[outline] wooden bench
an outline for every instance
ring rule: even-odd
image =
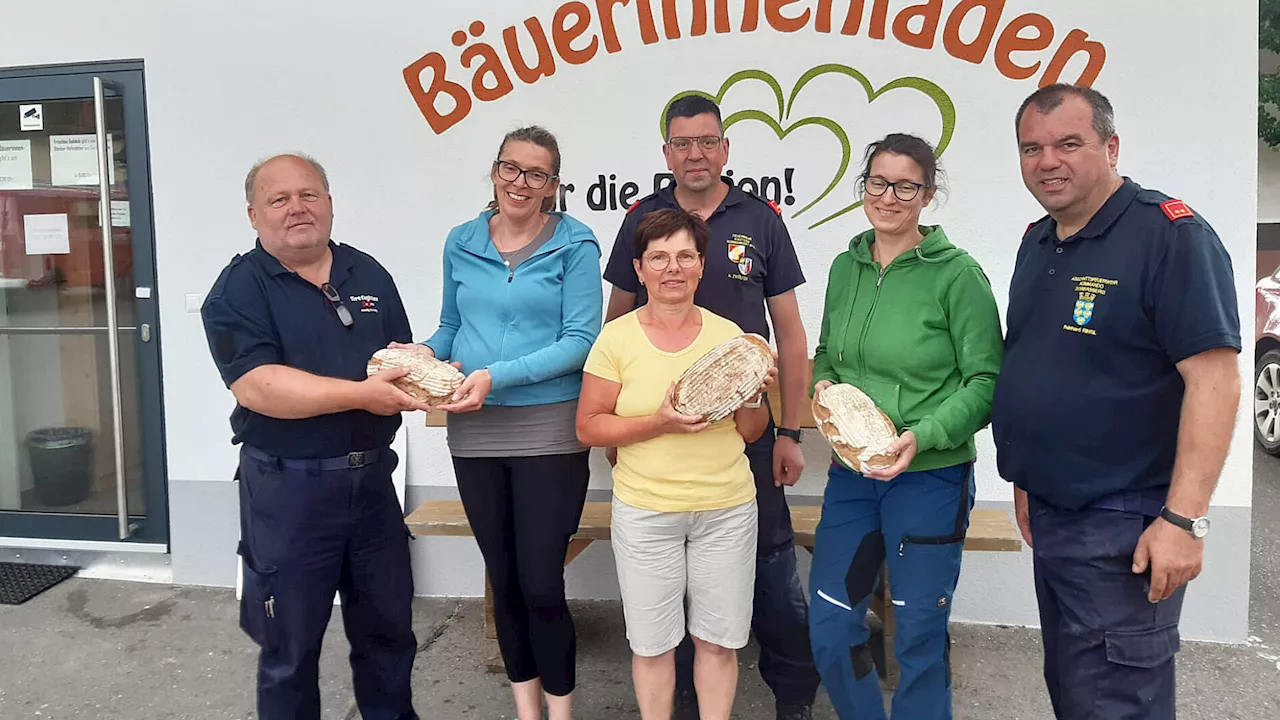
[[[1020,551],[1022,546],[1021,536],[1007,510],[972,510],[964,549],[976,551]],[[460,501],[427,501],[405,519],[410,529],[416,536],[473,536]],[[588,502],[585,506],[578,532],[569,543],[565,560],[566,567],[595,540],[610,540],[611,508],[609,502]],[[891,648],[894,629],[893,606],[889,596],[887,570],[882,576],[879,591],[872,599],[871,609],[880,622],[885,651],[877,657],[878,671],[890,686],[896,685],[897,669]],[[820,506],[802,506],[792,505],[791,515],[797,546],[813,551],[815,533],[821,513]],[[486,578],[485,595],[485,637],[493,644],[486,667],[493,672],[504,672],[502,661],[496,649],[496,630],[493,618],[491,589]],[[769,401],[776,423],[780,421],[781,403],[780,392],[776,384],[769,393]],[[802,406],[801,428],[817,428],[808,404]],[[445,426],[445,412],[428,413],[427,426]]]
[[[978,551],[1019,551],[1023,548],[1020,534],[1012,521],[1009,511],[976,509],[972,511],[964,549]],[[460,500],[425,501],[406,518],[406,523],[415,536],[473,536]],[[611,535],[611,503],[586,502],[578,532],[571,540],[566,553],[565,562],[566,567],[596,540],[609,540]],[[882,593],[873,598],[870,608],[880,620],[886,652],[879,660],[881,674],[891,686],[896,684],[896,664],[890,651],[894,629],[893,606],[889,598],[887,573],[882,579]],[[820,506],[794,505],[790,509],[797,546],[813,551],[815,533],[821,514]],[[492,645],[486,665],[491,672],[504,672],[502,661],[496,649],[496,629],[493,617],[492,594],[486,578],[485,595],[485,636]]]

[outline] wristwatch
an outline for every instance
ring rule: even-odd
[[[1161,511],[1161,517],[1172,524],[1185,530],[1197,539],[1202,539],[1206,537],[1210,528],[1210,521],[1208,517],[1204,516],[1196,518],[1187,518],[1172,512],[1165,506]]]
[[[801,430],[797,429],[781,428],[777,428],[776,431],[777,435],[781,437],[788,437],[798,444],[801,443]]]

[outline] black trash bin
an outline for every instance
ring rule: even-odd
[[[55,427],[33,430],[26,436],[36,498],[42,504],[48,506],[62,506],[74,504],[85,500],[90,494],[92,482],[92,433],[89,429],[80,427]]]

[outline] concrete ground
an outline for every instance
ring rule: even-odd
[[[0,719],[232,720],[254,718],[253,687],[256,649],[237,629],[237,605],[230,591],[73,578],[21,606],[0,606]],[[1254,531],[1250,625],[1254,636],[1247,645],[1231,646],[1186,642],[1179,658],[1179,718],[1195,720],[1260,720],[1280,718],[1280,459],[1255,455]],[[480,600],[419,599],[415,603],[415,625],[420,647],[414,674],[415,705],[423,720],[466,718],[496,720],[514,717],[506,678],[485,672]],[[1039,635],[1032,629],[958,624],[953,628],[954,706],[957,720],[1028,720],[1053,717],[1041,681]],[[637,717],[621,610],[616,602],[574,602],[579,634],[579,690],[576,716],[585,719]],[[325,720],[353,720],[360,715],[353,705],[340,615],[334,612],[321,663]],[[753,644],[740,654],[741,670],[735,718],[772,720],[772,700],[755,667],[757,652]],[[822,697],[815,718],[835,720],[832,709]]]

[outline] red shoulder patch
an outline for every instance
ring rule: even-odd
[[[627,209],[625,214],[629,215],[639,205],[639,201],[634,201],[628,209]]]
[[[1194,213],[1190,209],[1185,202],[1181,200],[1173,199],[1159,205],[1171,222],[1183,218],[1190,217],[1194,217]]]
[[[766,204],[779,216],[782,217],[782,210],[774,201],[770,200],[766,200]]]
[[[1033,223],[1029,223],[1025,231],[1024,230],[1024,235],[1025,235],[1030,232],[1035,225],[1037,223],[1031,222]]]

